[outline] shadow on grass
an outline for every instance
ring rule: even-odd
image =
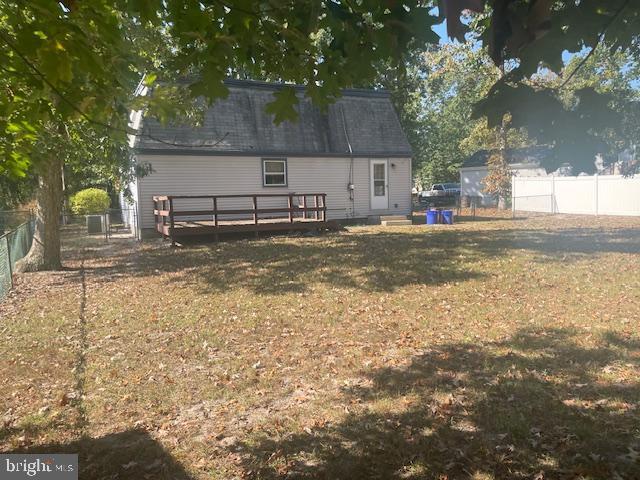
[[[185,470],[161,445],[142,430],[131,430],[98,438],[85,437],[73,442],[50,444],[15,450],[7,453],[77,453],[79,457],[79,478],[89,480],[105,480],[109,479],[128,480],[142,480],[146,479],[161,480],[188,480],[193,479]]]
[[[640,479],[640,464],[636,452],[640,449],[638,400],[640,392],[637,374],[622,381],[603,381],[601,373],[626,364],[638,372],[638,344],[615,336],[616,343],[590,348],[580,346],[569,331],[550,331],[522,331],[508,340],[484,345],[450,344],[426,351],[403,368],[386,368],[364,372],[361,387],[344,390],[345,403],[360,405],[358,412],[347,416],[344,421],[277,438],[263,437],[242,446],[245,472],[257,478],[379,479],[398,478],[481,478],[514,479],[537,478]]]
[[[523,221],[527,219],[527,217],[512,217],[511,215],[497,216],[470,215],[462,214],[454,216],[454,224],[474,222],[500,222],[507,221],[512,222]],[[419,214],[413,214],[412,221],[413,225],[426,225],[426,212]]]
[[[111,256],[113,266],[91,268],[93,274],[109,279],[119,275],[141,277],[169,273],[182,273],[170,279],[206,291],[224,291],[230,287],[245,287],[257,293],[275,294],[307,291],[310,284],[321,282],[340,288],[349,288],[367,291],[391,291],[407,285],[434,285],[483,277],[487,273],[481,265],[484,260],[522,250],[533,252],[535,261],[547,262],[560,261],[565,263],[604,253],[638,253],[640,249],[640,229],[609,229],[569,228],[561,230],[517,229],[450,230],[443,228],[423,231],[391,232],[383,230],[373,233],[332,234],[316,237],[276,238],[258,241],[248,240],[189,246],[177,249],[160,246],[143,249],[137,254],[121,257]]]

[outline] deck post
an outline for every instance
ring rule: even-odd
[[[289,194],[288,197],[289,220],[290,224],[294,222],[293,215],[293,194]]]
[[[173,233],[174,227],[174,215],[173,202],[173,198],[168,196],[169,206],[170,230],[169,230],[171,241],[171,245],[175,247],[175,241]]]
[[[303,216],[303,220],[306,220],[307,218],[307,200],[306,195],[303,195],[302,200]]]
[[[164,232],[164,227],[166,224],[166,216],[161,214],[159,218],[159,222],[160,222],[163,239],[164,241],[167,237],[167,236]],[[168,209],[168,202],[166,198],[160,201],[161,209],[167,211]]]
[[[326,222],[326,210],[327,212],[326,203],[326,194],[322,194],[322,221],[325,222]]]
[[[217,203],[217,197],[213,195],[213,206],[214,212],[213,216],[214,226],[218,228],[218,224]],[[214,233],[214,241],[217,242],[219,241],[219,235],[217,229],[216,229]]]
[[[169,211],[169,203],[168,199],[164,199],[162,204],[163,206],[163,210],[168,211]],[[162,218],[162,220],[163,228],[165,224],[166,226],[167,221],[167,217],[163,215]]]
[[[318,209],[317,211],[318,205],[318,196],[316,193],[314,196],[314,209],[315,207],[314,214],[314,220],[318,220]]]
[[[258,226],[258,214],[257,201],[257,197],[255,194],[252,198],[253,202],[253,208],[254,212],[253,215],[253,219],[254,225]],[[259,232],[257,226],[254,233],[256,239],[260,238],[259,237]]]
[[[159,232],[158,223],[158,213],[157,213],[159,209],[158,208],[158,202],[156,197],[154,195],[153,199],[154,209],[154,222],[156,230],[157,231]]]
[[[254,209],[253,216],[253,221],[256,226],[258,223],[258,214],[257,201],[257,197],[255,194],[252,198],[253,204],[253,211]]]

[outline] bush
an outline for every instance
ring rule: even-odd
[[[87,188],[89,189],[82,190],[73,195],[70,200],[72,212],[77,215],[100,214],[104,213],[110,207],[110,198],[107,192],[103,190],[95,188]]]

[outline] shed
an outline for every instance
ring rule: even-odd
[[[461,198],[478,198],[481,205],[492,205],[497,201],[493,196],[484,192],[483,180],[488,174],[488,160],[495,150],[479,150],[465,160],[460,170]],[[545,157],[551,153],[549,147],[543,146],[534,146],[525,148],[507,149],[506,153],[508,162],[515,175],[528,177],[537,176],[548,176],[546,170],[541,166]]]

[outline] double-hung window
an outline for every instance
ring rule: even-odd
[[[287,164],[286,159],[262,159],[263,182],[263,186],[287,186]]]

